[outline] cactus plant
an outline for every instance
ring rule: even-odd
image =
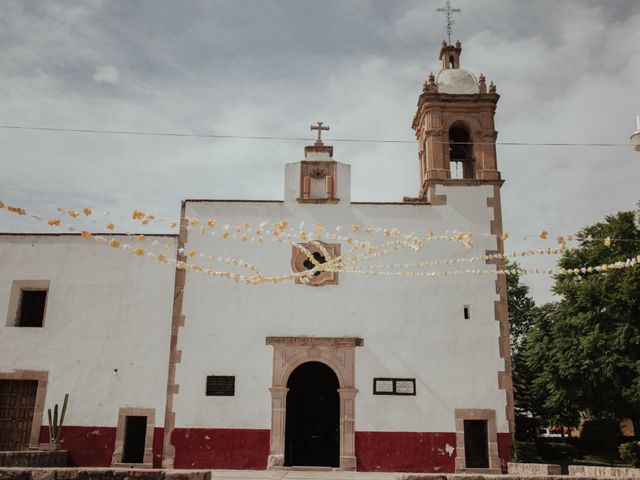
[[[58,404],[54,404],[53,418],[52,416],[52,412],[49,407],[48,411],[49,433],[50,445],[58,445],[60,437],[61,429],[63,424],[67,406],[68,402],[69,394],[65,394],[65,396],[60,416],[58,419]]]

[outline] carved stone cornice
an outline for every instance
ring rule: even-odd
[[[477,139],[478,138],[480,137],[493,139],[494,141],[497,137],[499,133],[495,130],[489,129],[480,129],[473,132]]]
[[[444,130],[440,128],[435,128],[437,129],[427,129],[425,130],[425,134],[428,136],[441,136],[444,134]]]
[[[321,153],[328,153],[330,157],[333,157],[333,146],[326,146],[323,144],[317,144],[313,145],[307,146],[304,147],[305,157],[306,158],[308,154],[312,152]]]
[[[504,179],[453,179],[450,178],[446,179],[429,179],[425,180],[424,185],[426,188],[430,185],[459,186],[471,186],[492,185],[496,185],[500,187],[504,183]]]
[[[289,336],[285,337],[273,336],[268,336],[266,339],[266,345],[286,345],[309,346],[330,346],[334,347],[341,346],[343,347],[347,346],[352,347],[359,346],[363,346],[364,340],[358,337],[322,337],[300,336]]]
[[[337,204],[341,201],[340,200],[339,198],[303,198],[299,197],[295,199],[298,203],[309,204]]]

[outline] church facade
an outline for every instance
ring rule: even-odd
[[[333,148],[322,141],[320,123],[316,143],[305,148],[303,160],[286,165],[283,201],[184,199],[178,235],[157,236],[156,241],[175,257],[177,267],[127,256],[76,235],[6,234],[0,240],[4,268],[0,274],[0,307],[8,312],[5,326],[0,327],[0,404],[24,406],[4,409],[0,447],[35,448],[47,439],[46,409],[71,393],[61,444],[78,466],[139,465],[152,467],[258,469],[308,466],[367,471],[446,472],[500,472],[505,466],[514,427],[505,278],[494,273],[478,275],[445,275],[452,264],[429,264],[432,275],[388,275],[366,264],[414,265],[417,261],[489,256],[502,252],[500,177],[496,162],[494,117],[498,96],[493,85],[460,68],[461,45],[443,43],[440,53],[442,70],[425,81],[412,125],[417,138],[420,170],[420,195],[396,203],[352,202],[350,166],[334,159]],[[494,257],[481,268],[499,269],[502,261]],[[128,238],[110,234],[109,240]]]

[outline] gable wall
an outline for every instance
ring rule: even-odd
[[[363,337],[365,346],[356,348],[356,429],[360,431],[406,431],[455,432],[454,408],[490,408],[496,411],[498,431],[508,431],[504,391],[498,389],[498,372],[505,369],[498,351],[499,326],[495,319],[495,275],[426,278],[379,277],[340,273],[338,286],[311,287],[287,282],[277,285],[248,286],[191,272],[187,274],[183,311],[186,325],[179,331],[178,348],[183,354],[175,376],[180,391],[174,398],[177,427],[269,429],[271,420],[270,395],[273,349],[264,343],[267,336],[292,336]],[[494,210],[487,207],[487,198],[494,194],[492,186],[442,187],[437,193],[448,196],[446,206],[365,204],[303,205],[294,202],[280,203],[189,202],[186,206],[186,217],[215,218],[220,226],[247,222],[254,226],[267,219],[268,227],[285,218],[295,229],[302,220],[307,231],[318,223],[349,228],[352,224],[395,227],[405,232],[443,232],[447,230],[473,231],[477,241],[472,251],[446,241],[429,242],[428,250],[419,254],[402,252],[375,259],[371,263],[413,262],[428,259],[477,256],[496,249],[496,237],[486,238]],[[291,246],[269,241],[259,245],[201,235],[192,228],[184,248],[209,255],[240,258],[264,268],[264,274],[290,273]],[[373,377],[416,377],[417,397],[373,396]],[[205,377],[212,374],[236,376],[236,397],[205,397],[204,392]],[[489,267],[483,263],[446,265],[445,270]],[[472,321],[461,318],[464,304],[472,305]],[[228,268],[199,258],[195,260],[213,268]],[[375,234],[370,240],[383,243],[388,238]],[[343,241],[342,254],[349,249]]]

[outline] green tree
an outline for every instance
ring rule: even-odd
[[[521,282],[522,270],[518,263],[506,261],[505,268],[509,273],[507,277],[507,291],[512,367],[513,371],[514,399],[516,412],[520,415],[533,414],[537,413],[536,399],[532,396],[531,381],[531,373],[524,360],[523,341],[526,337],[532,325],[531,312],[535,305],[533,298],[529,294],[529,287]]]
[[[563,350],[562,337],[559,331],[563,323],[558,318],[559,303],[553,302],[534,308],[531,313],[532,327],[527,334],[523,344],[522,362],[528,374],[528,384],[535,412],[544,418],[546,422],[570,426],[578,425],[580,406],[578,400],[581,394],[574,389],[580,385],[571,385],[569,380],[565,375],[565,369],[561,362],[561,357],[558,350]]]
[[[522,268],[515,262],[505,261],[505,270],[508,270],[507,281],[508,310],[512,358],[516,356],[521,347],[522,342],[526,334],[531,329],[531,317],[530,313],[535,304],[534,300],[529,294],[529,287],[521,282]]]
[[[597,416],[612,416],[632,419],[637,436],[640,432],[640,268],[623,268],[591,273],[585,270],[579,275],[556,275],[553,291],[562,297],[558,303],[548,304],[536,309],[532,316],[532,326],[524,341],[526,362],[533,375],[533,389],[536,395],[544,399],[544,412],[566,424],[575,422],[578,411],[585,411]],[[558,263],[562,268],[570,269],[607,264],[635,257],[640,253],[640,228],[634,220],[635,212],[629,211],[607,216],[604,221],[584,228],[578,234],[579,245],[565,252]],[[610,245],[602,240],[611,239]]]

